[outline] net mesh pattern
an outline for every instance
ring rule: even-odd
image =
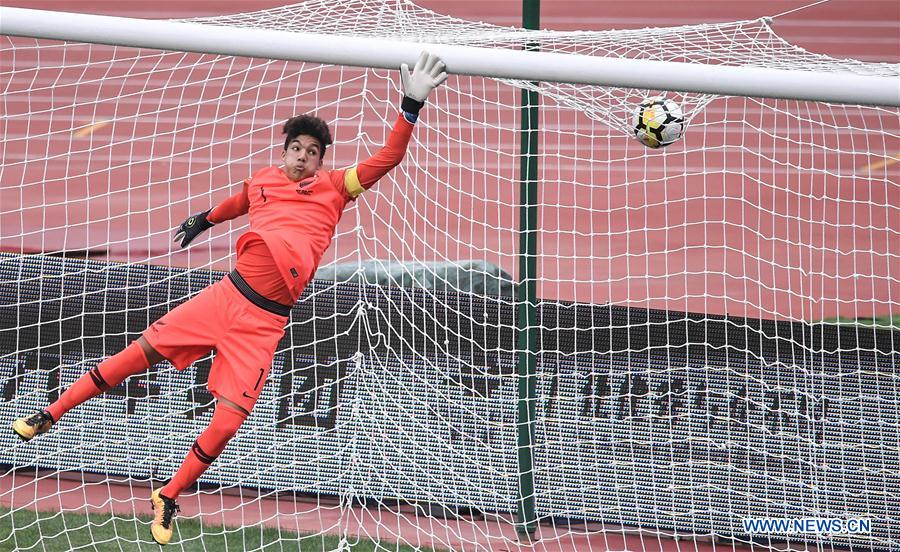
[[[900,112],[890,108],[668,92],[687,115],[685,137],[664,149],[649,150],[632,137],[631,114],[641,99],[664,92],[452,75],[427,101],[404,161],[346,211],[314,282],[296,305],[260,402],[242,430],[183,504],[185,528],[179,542],[253,550],[299,538],[336,550],[365,538],[384,548],[484,550],[516,546],[520,363],[530,358],[534,364],[533,497],[544,546],[563,550],[650,549],[672,535],[718,539],[712,548],[799,549],[836,543],[858,550],[896,548],[900,433],[897,330],[900,290]],[[83,373],[136,338],[148,324],[230,270],[246,218],[217,225],[185,250],[171,243],[173,230],[185,217],[219,203],[259,168],[280,163],[282,123],[307,111],[329,120],[335,140],[325,163],[346,168],[378,151],[397,117],[401,95],[398,71],[1,37],[0,41],[0,135],[0,416],[9,421],[47,404]],[[205,387],[212,356],[179,373],[165,362],[67,415],[51,433],[27,444],[0,433],[0,470],[11,509],[0,511],[0,548],[26,550],[92,531],[90,548],[147,539],[139,515],[151,483],[170,476],[211,416],[213,399]],[[208,24],[471,46],[517,50],[534,43],[544,51],[611,57],[900,77],[899,65],[834,59],[802,50],[780,39],[769,20],[604,32],[529,31],[446,17],[402,1],[311,1],[275,9],[191,21]],[[537,273],[533,352],[519,342],[520,102],[523,89],[539,96]],[[741,523],[748,517],[869,519],[872,530],[858,534],[750,534]],[[100,511],[114,515],[111,534],[66,498],[100,487]],[[44,526],[71,512],[61,531]],[[277,525],[275,535],[247,537]]]

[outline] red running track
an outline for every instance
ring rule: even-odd
[[[179,517],[198,520],[210,527],[242,527],[263,525],[291,531],[314,534],[326,533],[346,536],[352,543],[355,537],[379,540],[384,547],[393,542],[439,550],[513,552],[599,552],[604,551],[679,552],[750,551],[751,547],[739,544],[688,539],[677,540],[649,531],[639,533],[636,529],[606,526],[595,524],[560,527],[544,524],[539,527],[533,541],[520,541],[513,525],[504,521],[462,518],[454,520],[426,515],[410,506],[391,508],[367,508],[359,506],[341,506],[337,500],[296,497],[259,496],[251,491],[236,492],[186,492],[179,500],[182,510]],[[137,515],[148,515],[150,488],[145,484],[96,478],[82,474],[59,477],[58,472],[36,472],[32,470],[28,473],[16,473],[0,478],[0,508],[27,508],[47,512],[96,513],[131,518]],[[149,539],[149,524],[139,529],[139,537]]]
[[[900,288],[900,196],[897,192],[900,144],[897,120],[889,115],[851,120],[840,110],[811,114],[838,128],[815,141],[823,148],[852,147],[855,153],[830,154],[797,145],[808,131],[777,115],[782,110],[803,116],[806,105],[731,99],[714,102],[703,111],[703,122],[669,150],[644,157],[642,147],[613,133],[602,151],[586,151],[575,135],[586,124],[571,112],[542,111],[543,128],[562,133],[543,133],[540,149],[581,160],[540,167],[539,296],[547,298],[779,319],[814,320],[836,316],[869,317],[896,312]],[[19,74],[9,82],[3,179],[0,248],[27,251],[86,251],[99,258],[228,269],[240,224],[186,251],[173,250],[168,237],[173,225],[231,193],[227,185],[278,159],[276,124],[297,112],[315,110],[336,123],[336,140],[361,144],[358,148],[336,146],[330,160],[335,167],[351,164],[381,143],[392,115],[355,96],[362,74],[353,70],[327,70],[313,91],[280,84],[244,90],[246,82],[276,82],[286,66],[241,61],[228,67],[200,65],[190,70],[150,57],[129,68],[145,77],[120,80],[102,64],[52,77],[40,72]],[[343,220],[326,262],[372,258],[396,260],[483,259],[517,273],[516,122],[514,109],[490,113],[451,93],[434,100],[455,117],[442,124],[442,111],[430,108],[424,117],[444,135],[420,131],[405,165]],[[814,52],[896,61],[898,6],[889,2],[836,2],[776,19],[776,28]],[[654,6],[651,15],[634,14],[629,2],[545,2],[544,24],[563,30],[578,25],[600,28],[752,18],[797,7],[793,2],[674,2]],[[80,11],[136,16],[181,17],[263,9],[278,2],[202,2],[118,7],[111,2],[79,2]],[[519,2],[460,2],[424,2],[423,6],[455,16],[513,25]],[[391,98],[387,81],[366,85],[377,98]],[[27,6],[73,10],[69,2],[37,1]],[[481,177],[477,169],[486,163],[500,170],[500,180]],[[748,124],[737,133],[728,113],[745,112]],[[44,147],[22,138],[46,131],[54,136]],[[72,129],[113,118],[116,122],[84,134]],[[43,67],[61,59],[61,51],[40,50]],[[35,50],[16,55],[15,66],[34,64]],[[177,87],[188,78],[208,80],[204,87]],[[321,83],[344,81],[340,92]],[[159,156],[172,156],[173,163],[153,163]],[[486,129],[465,123],[470,118],[487,124]],[[242,135],[225,147],[217,140]],[[514,106],[517,94],[498,99]],[[115,103],[95,99],[126,95]],[[46,163],[27,163],[34,157],[51,159]],[[169,134],[167,141],[142,138]],[[435,165],[435,155],[453,161]],[[55,107],[52,118],[40,112]],[[69,49],[69,62],[80,54]]]

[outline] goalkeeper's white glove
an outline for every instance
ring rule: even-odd
[[[446,80],[445,63],[436,55],[423,50],[411,74],[407,64],[402,64],[400,68],[402,85],[404,96],[401,109],[406,112],[416,116],[424,104],[429,94]]]

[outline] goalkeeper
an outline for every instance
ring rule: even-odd
[[[447,78],[443,62],[436,56],[423,51],[411,74],[404,63],[400,69],[404,95],[399,116],[384,147],[374,156],[347,170],[323,169],[322,160],[332,140],[327,124],[312,114],[290,118],[284,126],[283,166],[262,169],[244,182],[242,190],[210,210],[187,218],[174,236],[183,248],[213,225],[248,213],[250,230],[238,239],[236,270],[150,325],[138,340],[83,375],[52,404],[29,417],[16,420],[12,429],[25,441],[47,431],[69,410],[165,359],[182,370],[215,348],[216,352],[207,385],[217,401],[210,424],[197,438],[180,468],[166,485],[151,492],[154,515],[150,533],[158,544],[168,544],[173,532],[173,518],[178,510],[176,500],[184,489],[193,484],[219,455],[249,415],[260,394],[293,305],[315,273],[346,205],[397,165],[404,156],[419,112],[430,93]]]

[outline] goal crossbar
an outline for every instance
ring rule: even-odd
[[[768,98],[772,98],[900,107],[900,83],[893,77],[720,65],[613,58],[557,53],[504,49],[492,49],[470,46],[422,43],[358,37],[257,29],[167,20],[153,20],[4,7],[0,7],[0,33],[11,36],[145,48],[387,69],[396,69],[402,63],[413,65],[420,51],[427,50],[439,54],[453,74],[509,79]]]

